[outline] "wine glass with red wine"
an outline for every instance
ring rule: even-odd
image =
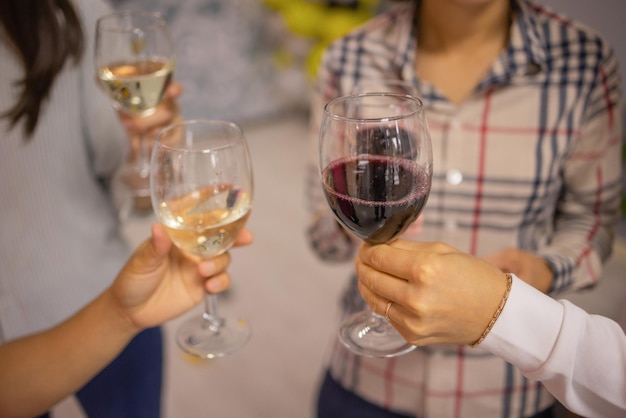
[[[319,151],[319,160],[322,186],[329,205],[340,224],[357,237],[373,244],[388,243],[403,234],[419,216],[429,196],[432,178],[432,147],[422,101],[411,95],[387,92],[355,94],[334,99],[325,106],[321,124]],[[351,316],[340,325],[339,336],[342,343],[357,354],[373,357],[392,357],[409,352],[416,347],[407,343],[385,318],[368,309]]]

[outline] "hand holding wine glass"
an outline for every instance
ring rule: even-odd
[[[211,258],[223,253],[232,247],[239,232],[245,225],[252,207],[253,181],[251,162],[246,142],[241,128],[231,122],[210,120],[196,120],[174,124],[159,131],[156,136],[151,161],[150,185],[152,204],[158,219],[165,227],[173,243],[182,250],[202,258]],[[217,309],[217,295],[207,293],[205,300],[205,313],[184,323],[178,331],[177,342],[186,353],[203,358],[214,358],[230,354],[246,344],[250,336],[250,329],[245,321],[220,316]]]
[[[325,107],[321,125],[319,151],[321,181],[328,202],[337,220],[356,236],[370,243],[377,244],[390,242],[405,232],[418,217],[429,196],[432,177],[432,148],[422,101],[411,95],[386,92],[373,93],[361,93],[338,98],[328,103]],[[358,354],[375,357],[388,357],[403,354],[414,349],[383,317],[368,310],[352,315],[341,325],[339,333],[340,340],[350,349]]]
[[[158,14],[153,13],[128,11],[113,14],[102,17],[98,20],[96,29],[95,60],[97,81],[105,93],[112,99],[113,105],[118,111],[133,116],[146,116],[153,115],[164,97],[171,81],[174,68],[174,56],[172,39],[165,20]],[[151,210],[149,192],[149,156],[150,142],[146,138],[147,131],[143,131],[139,136],[132,138],[128,162],[119,168],[114,180],[115,184],[123,187],[130,192],[130,196],[121,195],[120,213],[126,214],[133,210],[142,214]]]

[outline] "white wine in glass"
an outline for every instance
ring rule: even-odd
[[[243,131],[235,123],[213,120],[193,120],[172,125],[161,130],[156,134],[151,161],[150,188],[153,208],[159,220],[165,227],[174,244],[182,250],[202,258],[209,259],[223,253],[232,247],[240,230],[245,226],[252,207],[253,179],[250,157]],[[225,356],[243,347],[250,338],[251,331],[246,321],[224,317],[218,314],[216,294],[206,294],[204,315],[190,318],[178,329],[177,343],[186,353],[202,358],[213,358]]]
[[[175,66],[172,37],[165,21],[158,13],[127,11],[103,16],[97,21],[94,57],[97,81],[103,91],[111,98],[113,105],[117,110],[134,115],[149,115],[155,112],[157,107],[162,100],[172,79]],[[131,213],[144,214],[151,213],[149,190],[149,151],[151,147],[151,140],[141,137],[131,149],[128,161],[119,168],[114,177],[114,194],[121,217],[126,217]]]
[[[149,114],[154,111],[161,101],[172,78],[174,67],[173,62],[159,59],[148,59],[132,63],[122,62],[109,64],[98,69],[98,80],[103,90],[113,101],[114,107],[127,113],[142,114]]]

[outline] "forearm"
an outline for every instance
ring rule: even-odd
[[[334,79],[328,75],[328,70],[322,67],[317,87],[312,95],[311,102],[311,116],[309,134],[309,158],[306,169],[305,198],[310,221],[307,230],[307,236],[310,246],[318,257],[323,260],[337,262],[352,261],[358,244],[357,239],[340,226],[330,209],[324,195],[320,179],[318,153],[319,131],[324,105],[336,92],[336,86],[328,80]]]
[[[341,227],[336,220],[329,209],[328,212],[320,216],[314,217],[312,222],[307,230],[307,234],[310,245],[317,256],[324,261],[341,262],[352,261],[359,244],[355,237]]]
[[[618,324],[607,318],[589,315],[569,302],[553,300],[520,280],[515,278],[511,293],[504,310],[488,336],[480,346],[516,366],[530,379],[542,381],[548,390],[568,408],[582,415],[603,417],[620,416],[626,411],[626,400],[622,397],[626,386],[626,377],[623,372],[626,367],[626,337]]]
[[[623,105],[618,69],[614,54],[608,50],[603,50],[605,56],[598,71],[594,87],[589,91],[578,132],[561,170],[563,185],[554,220],[554,232],[540,252],[551,265],[554,275],[552,292],[557,293],[562,290],[579,288],[595,283],[601,276],[603,265],[611,253],[615,226],[619,218],[619,209],[623,188],[622,165],[622,151],[623,127],[622,123]]]
[[[549,245],[540,249],[538,255],[546,262],[553,274],[553,279],[548,294],[555,295],[567,291],[583,288],[596,283],[601,278],[604,265],[612,252],[613,238],[613,225],[596,226],[587,230],[581,231],[577,225],[561,225],[562,229],[554,234]],[[593,238],[589,239],[591,235],[593,230]]]
[[[619,218],[619,207],[622,191],[622,177],[619,147],[612,144],[602,151],[602,157],[595,161],[586,161],[582,163],[575,158],[567,166],[565,191],[556,209],[557,215],[554,221],[554,230],[547,243],[537,251],[550,266],[554,276],[551,293],[556,294],[564,290],[571,290],[595,284],[601,277],[604,264],[611,255],[614,239],[614,230]]]
[[[530,285],[518,278],[514,277],[512,288],[504,309],[491,331],[480,346],[505,360],[514,364],[523,370],[537,370],[547,358],[558,336],[563,317],[563,309],[561,304],[545,295]]]
[[[0,417],[27,417],[36,416],[81,387],[118,354],[139,330],[131,324],[114,309],[110,292],[106,291],[83,309],[65,322],[50,330],[19,339],[0,346]]]
[[[524,374],[531,379],[542,381],[545,387],[567,407],[579,415],[610,418],[620,416],[626,416],[626,380],[626,336],[619,325],[608,318],[596,315],[590,315],[570,302],[562,301],[564,308],[564,320],[555,346],[544,364],[538,369]]]

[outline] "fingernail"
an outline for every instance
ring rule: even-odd
[[[210,279],[208,282],[208,290],[215,293],[220,292],[222,289],[222,285],[219,280],[215,279]]]

